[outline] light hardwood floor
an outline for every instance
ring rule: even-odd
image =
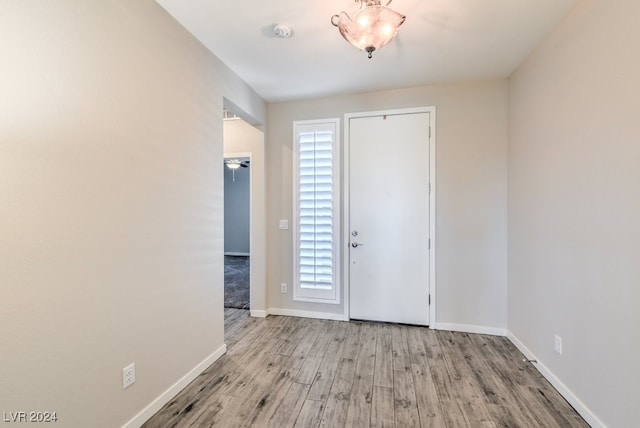
[[[539,373],[506,338],[483,335],[437,331],[419,327],[359,322],[344,322],[274,316],[265,319],[249,318],[247,310],[225,309],[225,335],[228,351],[143,426],[152,427],[474,427],[589,427],[586,423]]]

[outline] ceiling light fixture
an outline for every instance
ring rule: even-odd
[[[359,49],[368,52],[368,58],[372,58],[372,53],[381,48],[391,41],[397,34],[400,26],[404,23],[406,16],[394,11],[387,7],[393,0],[389,0],[383,7],[380,0],[354,0],[360,3],[360,7],[353,15],[353,19],[344,11],[331,17],[331,23],[338,28],[340,33],[346,40]]]

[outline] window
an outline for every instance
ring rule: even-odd
[[[319,121],[294,121],[294,230],[294,300],[328,303],[339,303],[339,150],[339,118]]]

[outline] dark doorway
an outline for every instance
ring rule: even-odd
[[[225,308],[249,309],[250,305],[250,173],[250,159],[246,157],[225,157],[224,176],[224,270],[225,277],[224,284],[224,304]]]

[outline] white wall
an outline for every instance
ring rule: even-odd
[[[598,418],[609,427],[637,426],[640,416],[640,370],[637,365],[640,352],[640,285],[640,83],[640,25],[640,2],[629,0],[596,1],[583,0],[510,80],[509,197],[509,330]],[[563,355],[553,353],[554,334],[563,338]]]
[[[0,1],[0,215],[0,384],[0,402],[3,411],[36,410],[57,411],[59,427],[112,427],[122,425],[223,345],[222,198],[222,105],[224,96],[263,122],[266,109],[261,99],[151,0],[82,2],[67,0],[52,1]],[[121,386],[121,368],[135,361],[138,381],[126,391]]]
[[[243,120],[224,121],[223,127],[224,131],[224,154],[251,154],[251,186],[250,243],[251,260],[250,265],[250,307],[252,316],[266,316],[267,300],[265,280],[267,267],[266,262],[266,206],[265,193],[266,189],[265,178],[265,141],[264,132],[251,125]]]
[[[317,312],[344,313],[343,305],[325,305],[293,301],[291,293],[281,294],[279,288],[281,282],[293,283],[292,230],[278,230],[278,219],[292,219],[292,121],[340,117],[347,113],[387,109],[427,106],[437,106],[436,172],[437,176],[436,228],[437,322],[450,327],[457,324],[506,329],[506,202],[507,80],[467,84],[432,86],[327,98],[307,101],[268,104],[267,150],[268,178],[267,196],[268,271],[269,307]]]

